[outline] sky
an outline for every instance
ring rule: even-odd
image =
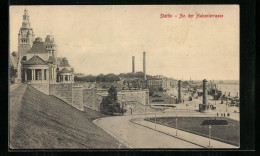
[[[47,35],[53,35],[58,48],[58,57],[64,57],[68,58],[70,65],[74,67],[76,73],[92,74],[93,75],[113,73],[115,74],[132,72],[132,56],[135,56],[135,71],[143,71],[143,51],[146,51],[146,72],[150,75],[162,75],[175,78],[175,79],[198,80],[206,79],[211,80],[239,80],[239,5],[150,5],[136,6],[138,5],[126,6],[122,5],[116,6],[111,5],[103,6],[93,6],[10,6],[10,52],[18,50],[18,34],[19,30],[22,25],[22,16],[26,8],[29,13],[30,22],[36,37],[40,37],[44,40]],[[203,14],[212,14],[223,15],[222,18],[196,18],[196,13]],[[171,14],[173,18],[160,18],[161,14]],[[194,14],[194,18],[188,18],[188,14]],[[179,14],[184,14],[185,18],[179,18]]]

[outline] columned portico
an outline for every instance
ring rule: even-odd
[[[24,65],[25,73],[25,82],[28,83],[49,83],[48,71],[49,73],[48,65]]]

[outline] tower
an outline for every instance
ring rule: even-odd
[[[54,38],[52,35],[47,35],[45,39],[45,46],[47,51],[53,56],[55,56],[56,59],[57,57],[57,47],[55,43]]]
[[[206,109],[207,107],[207,81],[205,78],[203,81],[203,104],[206,105]]]
[[[182,82],[180,79],[178,82],[178,103],[182,103]]]
[[[34,39],[34,33],[32,28],[30,24],[28,12],[25,8],[24,12],[22,26],[19,31],[18,36],[18,56],[17,73],[17,78],[15,80],[16,83],[20,83],[21,81],[22,76],[21,72],[22,68],[21,63],[22,58],[26,55],[26,52],[30,49],[31,49]]]
[[[135,73],[135,56],[132,56],[132,73]]]
[[[18,36],[18,54],[21,58],[26,55],[26,53],[32,46],[34,40],[34,36],[35,36],[32,28],[30,24],[28,12],[25,8],[24,12],[22,26],[19,31]]]
[[[144,50],[143,55],[143,70],[144,76],[144,80],[146,80],[146,57],[145,59],[146,55],[146,52]]]

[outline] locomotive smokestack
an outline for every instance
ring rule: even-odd
[[[135,73],[135,56],[132,56],[132,73]]]
[[[143,70],[144,76],[144,80],[146,80],[146,57],[145,59],[146,55],[146,52],[144,50],[143,55]]]

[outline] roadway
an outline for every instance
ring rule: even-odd
[[[94,121],[95,124],[103,129],[123,143],[128,147],[131,148],[202,148],[201,146],[182,140],[168,135],[148,128],[130,122],[131,119],[144,117],[144,115],[134,115],[132,116],[124,116],[110,117],[98,119]]]

